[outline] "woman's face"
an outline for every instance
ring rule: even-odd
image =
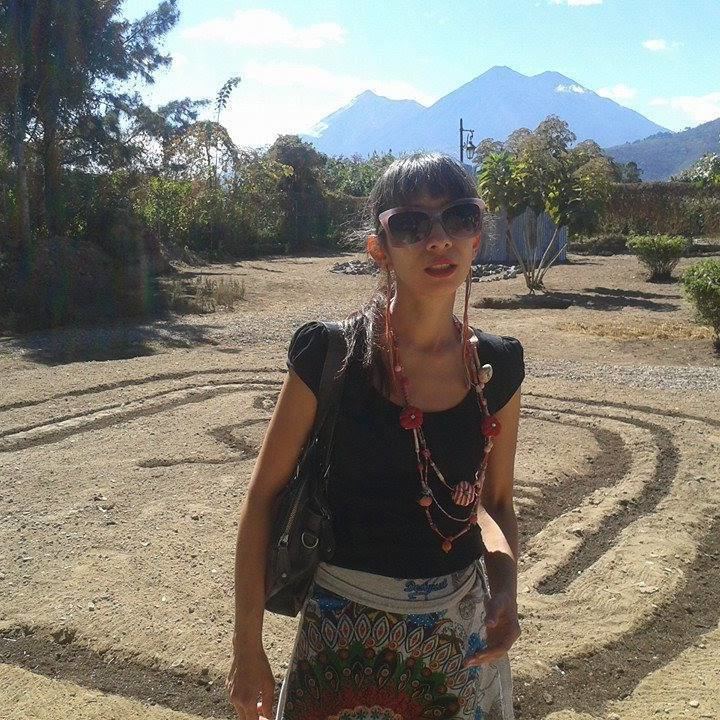
[[[426,240],[402,247],[393,247],[386,239],[376,235],[371,235],[368,240],[368,252],[381,267],[387,265],[394,271],[399,289],[402,285],[414,294],[435,296],[439,295],[454,294],[458,287],[464,282],[480,244],[480,234],[460,240],[449,237],[439,221],[435,221]],[[446,198],[432,198],[426,195],[421,195],[408,204],[434,214],[452,202]]]

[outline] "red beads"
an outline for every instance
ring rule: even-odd
[[[496,416],[494,414],[483,418],[481,425],[481,432],[487,437],[493,437],[498,436],[501,430],[501,426]]]
[[[423,426],[423,412],[417,408],[412,406],[408,406],[402,410],[400,417],[400,425],[407,430],[414,430]]]
[[[426,508],[431,506],[432,502],[432,496],[428,493],[423,493],[418,500],[419,505]]]
[[[493,437],[500,435],[501,425],[497,418],[489,414],[483,388],[492,379],[492,366],[488,364],[481,365],[475,335],[457,319],[453,318],[461,340],[464,344],[463,351],[467,382],[475,385],[477,400],[482,415],[481,432],[485,439],[483,459],[475,474],[475,482],[461,481],[455,485],[450,484],[432,458],[423,430],[424,416],[422,410],[410,404],[411,387],[398,354],[398,343],[386,313],[386,331],[390,344],[390,366],[395,384],[401,391],[405,407],[401,411],[399,419],[402,428],[412,432],[421,490],[417,503],[422,509],[432,530],[440,538],[442,551],[448,554],[453,548],[453,543],[472,528],[477,527],[480,498],[489,452],[493,444]],[[450,494],[455,505],[469,508],[469,515],[466,519],[443,507],[429,485],[428,476],[431,471]],[[432,506],[448,520],[460,523],[463,527],[457,532],[448,536],[435,524],[431,510]]]

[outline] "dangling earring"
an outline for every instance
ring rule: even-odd
[[[470,340],[471,334],[469,324],[469,302],[472,277],[472,265],[465,280],[463,316],[462,326],[463,346],[463,356],[465,368],[466,383],[466,387],[469,388],[471,384],[471,365],[473,361],[471,354],[471,347]]]
[[[393,296],[393,280],[389,266],[385,263],[385,307],[384,311],[385,329],[385,346],[388,350],[389,362],[391,370],[395,366],[396,362],[394,347],[391,334],[390,313],[390,303]],[[393,387],[393,391],[397,390],[395,383],[395,373],[391,373]]]

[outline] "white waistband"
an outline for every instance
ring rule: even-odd
[[[384,611],[408,614],[436,612],[453,606],[478,585],[484,590],[485,586],[482,577],[482,572],[475,563],[458,572],[433,578],[415,579],[399,579],[340,567],[320,562],[315,577],[316,583],[322,587],[358,603]]]

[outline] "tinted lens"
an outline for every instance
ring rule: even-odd
[[[482,215],[480,207],[473,203],[465,203],[453,206],[444,211],[442,215],[442,224],[447,234],[452,237],[459,238],[466,238],[478,234],[481,228]]]
[[[401,245],[409,245],[424,240],[428,235],[430,220],[429,216],[425,213],[418,211],[403,211],[392,215],[388,220],[388,226],[391,236],[392,241],[396,244]]]

